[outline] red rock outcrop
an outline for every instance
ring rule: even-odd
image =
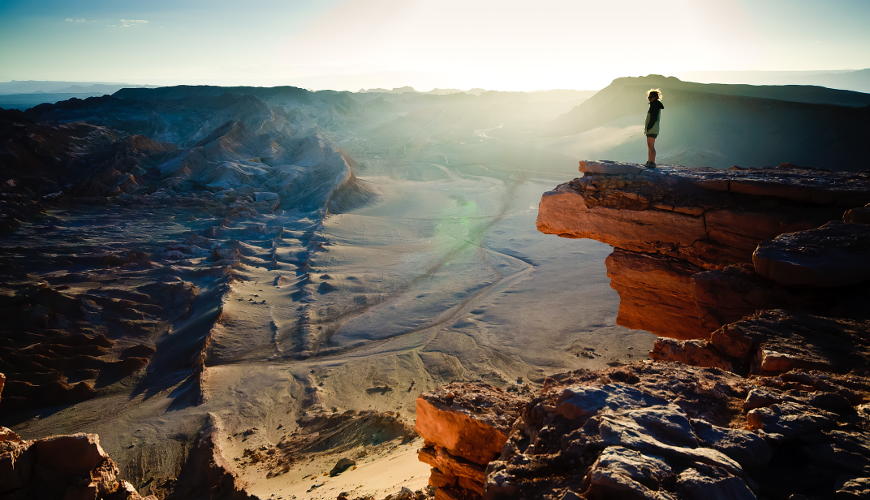
[[[701,267],[667,256],[626,251],[616,248],[605,262],[611,286],[620,293],[620,305],[617,317],[618,324],[631,328],[646,330],[679,338],[695,338],[707,329],[703,320],[703,312],[696,300],[693,276],[704,271]]]
[[[628,164],[580,162],[584,177],[560,186],[542,197],[538,229],[563,236],[595,238],[616,247],[606,262],[608,274],[621,299],[618,323],[664,335],[655,345],[649,361],[601,371],[578,371],[549,377],[539,394],[525,401],[499,457],[486,465],[484,487],[461,490],[470,498],[515,499],[643,498],[647,499],[866,498],[870,493],[870,429],[867,410],[870,399],[870,267],[870,227],[862,222],[870,192],[870,176],[785,168],[760,171],[665,168],[652,171]],[[452,437],[474,432],[480,426],[470,418],[469,401],[455,395],[460,391],[475,392],[475,385],[455,385],[450,405],[418,411],[430,429],[449,426]],[[487,407],[497,407],[500,394],[488,389]],[[435,468],[450,466],[427,459]]]
[[[561,185],[542,196],[537,223],[539,231],[567,237],[595,239],[626,250],[673,256],[704,268],[717,268],[727,264],[748,262],[758,243],[782,233],[814,228],[832,219],[839,219],[845,209],[863,205],[870,200],[870,176],[845,172],[832,172],[786,167],[753,170],[741,169],[722,170],[701,168],[667,167],[648,169],[632,164],[580,161],[582,177]]]
[[[9,428],[0,426],[0,500],[34,499],[45,500],[61,499],[66,500],[158,500],[155,496],[142,497],[130,483],[120,478],[118,466],[101,447],[98,434],[79,434],[51,436],[35,440],[24,440]],[[5,375],[0,372],[0,399],[2,399]]]
[[[0,426],[0,499],[20,499],[24,498],[70,500],[86,499],[101,500],[158,500],[153,496],[141,497],[130,483],[120,478],[118,467],[102,448],[98,436],[94,434],[79,434],[52,436],[35,440],[24,440],[7,428]]]
[[[838,287],[859,284],[870,280],[870,224],[852,223],[830,221],[819,228],[779,235],[758,245],[752,256],[753,265],[758,274],[779,284],[824,287]],[[848,218],[844,213],[844,219]]]
[[[421,395],[416,402],[416,430],[424,440],[424,446],[419,452],[419,459],[433,467],[429,483],[435,490],[435,499],[460,500],[480,497],[484,490],[486,465],[500,454],[523,401],[516,396],[485,384],[454,383],[442,387],[437,391]]]
[[[865,376],[796,370],[778,376],[748,379],[724,370],[671,363],[640,363],[599,371],[581,370],[550,377],[536,396],[519,400],[480,384],[451,384],[450,393],[485,394],[475,403],[475,398],[454,397],[448,406],[442,406],[445,391],[423,396],[423,402],[435,401],[438,410],[417,415],[430,439],[439,439],[432,429],[447,429],[443,443],[457,445],[456,436],[468,436],[466,443],[492,448],[503,440],[491,437],[495,429],[509,429],[505,422],[489,420],[496,413],[480,409],[523,403],[499,457],[486,465],[484,487],[462,488],[440,486],[444,468],[465,475],[464,463],[440,447],[445,458],[436,461],[421,453],[421,459],[433,465],[433,483],[438,498],[533,499],[600,498],[787,498],[797,496],[860,498],[866,490],[865,473],[870,469],[870,438],[866,410],[870,379]],[[481,424],[478,416],[494,425]]]
[[[855,223],[833,223],[814,229],[834,219],[858,220],[870,196],[870,176],[865,173],[832,172],[790,167],[758,170],[736,169],[723,170],[679,167],[643,168],[637,165],[607,162],[579,162],[583,176],[542,195],[537,222],[540,231],[575,238],[593,238],[617,247],[606,263],[611,282],[622,298],[617,322],[629,327],[645,329],[660,335],[679,338],[706,338],[713,329],[760,309],[774,307],[815,307],[816,312],[826,312],[823,306],[838,302],[827,292],[811,293],[789,289],[790,284],[831,285],[856,284],[870,279],[864,257],[868,254],[867,229]],[[813,242],[828,249],[826,254],[805,251]]]
[[[838,373],[852,372],[867,375],[870,370],[870,319],[834,318],[793,311],[777,310],[763,310],[736,322],[728,324],[716,330],[706,340],[681,341],[665,338],[657,340],[650,355],[654,360],[676,361],[699,366],[710,366],[728,369],[736,372],[767,375],[784,373],[794,369],[815,369]]]

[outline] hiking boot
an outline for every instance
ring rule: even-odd
[[[656,168],[656,164],[652,162],[646,162],[644,166],[647,168]]]

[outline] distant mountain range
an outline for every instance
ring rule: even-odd
[[[271,133],[296,135],[321,134],[343,148],[363,150],[427,152],[425,157],[433,162],[500,163],[503,167],[527,171],[563,170],[577,158],[605,158],[621,161],[643,161],[646,155],[642,130],[646,107],[645,91],[650,88],[662,88],[665,107],[658,146],[660,163],[720,167],[765,167],[787,162],[820,168],[858,170],[868,168],[870,127],[870,94],[805,85],[704,84],[656,75],[618,79],[599,92],[559,90],[537,92],[453,91],[419,92],[409,88],[360,92],[312,91],[296,87],[244,87],[184,86],[119,89],[111,95],[64,100],[27,109],[26,118],[37,123],[87,122],[129,134],[137,134],[188,149],[228,122],[238,122],[246,133],[232,137],[256,137],[267,128]]]
[[[701,71],[677,73],[676,76],[686,80],[707,83],[737,83],[757,85],[811,85],[862,92],[870,92],[870,68],[855,70],[821,71]]]
[[[652,87],[663,90],[665,109],[662,116],[662,131],[657,144],[660,162],[723,167],[737,164],[748,167],[770,166],[785,162],[825,168],[857,170],[867,168],[870,153],[870,94],[811,86],[762,86],[694,83],[657,75],[644,77],[615,79],[610,85],[555,121],[549,133],[553,147],[584,157],[590,156],[625,161],[641,161],[646,157],[641,135],[647,106],[645,92]]]
[[[74,98],[83,99],[96,96],[111,94],[125,87],[142,87],[151,88],[155,86],[124,83],[89,82],[46,81],[14,81],[0,82],[0,108],[9,109],[19,109],[23,110],[40,104],[58,102]]]
[[[87,93],[95,95],[111,94],[122,88],[129,87],[155,87],[152,85],[145,85],[125,83],[101,82],[81,82],[59,81],[37,81],[33,80],[23,81],[18,81],[15,80],[7,82],[0,82],[0,95],[17,94],[37,94],[41,93],[54,94],[78,94]]]

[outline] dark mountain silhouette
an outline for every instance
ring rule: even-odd
[[[866,160],[870,154],[870,94],[807,86],[760,86],[693,83],[655,75],[645,77],[616,79],[612,84],[555,121],[551,130],[552,135],[581,134],[602,127],[626,130],[630,126],[641,126],[646,110],[645,91],[650,88],[662,88],[666,108],[663,115],[662,132],[657,145],[660,161],[721,167],[737,164],[752,167],[769,166],[785,162],[824,168],[854,170],[867,168]],[[596,151],[599,156],[636,162],[642,152],[635,137],[643,132],[639,130]]]
[[[53,81],[14,81],[0,82],[0,108],[24,110],[43,103],[53,103],[74,98],[83,99],[110,94],[120,89],[134,86],[134,84],[126,83],[82,82]],[[146,85],[145,87],[154,87]]]
[[[60,81],[16,80],[0,82],[0,95],[11,94],[29,94],[46,93],[50,94],[69,93],[95,93],[99,95],[112,93],[122,88],[137,86],[130,83],[106,82],[82,82]],[[146,84],[144,87],[153,87]]]
[[[870,68],[854,70],[847,70],[791,71],[705,71],[680,73],[678,76],[687,80],[703,82],[736,83],[745,83],[759,85],[813,85],[862,92],[870,92]]]

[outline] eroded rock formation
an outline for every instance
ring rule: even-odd
[[[444,386],[435,392],[424,394],[416,400],[416,431],[424,438],[424,446],[419,453],[419,459],[433,467],[429,483],[436,491],[436,499],[453,500],[478,497],[484,493],[485,466],[499,455],[522,403],[520,398],[489,385],[455,383]]]
[[[826,223],[819,228],[779,235],[772,239],[761,243],[754,252],[752,258],[756,272],[763,277],[784,285],[803,285],[823,287],[838,287],[859,284],[870,280],[870,262],[867,258],[870,253],[870,224],[841,222],[834,220]],[[850,220],[854,218],[844,214],[844,220]]]
[[[836,491],[867,470],[866,442],[855,438],[868,436],[863,417],[856,413],[868,388],[868,378],[802,372],[752,382],[720,369],[702,369],[679,364],[638,363],[601,372],[580,371],[556,376],[546,382],[540,396],[529,403],[518,420],[502,456],[488,467],[487,491],[490,498],[563,498],[567,494],[593,498],[785,498],[792,494]],[[842,440],[819,441],[836,433]]]
[[[449,436],[468,436],[467,446],[481,445],[481,419],[491,433],[506,427],[489,419],[493,415],[518,415],[499,457],[486,465],[484,486],[459,490],[442,484],[443,470],[460,470],[465,461],[451,454],[436,463],[421,451],[421,459],[433,465],[432,486],[436,487],[436,498],[545,499],[584,498],[787,498],[791,495],[858,498],[867,490],[864,478],[870,467],[870,431],[867,427],[867,395],[870,390],[870,378],[857,375],[798,370],[776,376],[749,379],[721,369],[695,367],[677,363],[640,363],[599,371],[580,370],[547,378],[539,395],[522,401],[484,387],[487,398],[456,398],[439,413],[418,413],[418,427],[428,442],[440,436],[425,429],[450,428]],[[472,384],[452,384],[451,391],[479,392],[482,387]],[[421,401],[444,401],[444,389],[421,397]],[[481,414],[481,400],[489,410],[479,421],[468,417]],[[490,438],[487,447],[502,441]],[[510,411],[497,410],[507,404]]]
[[[794,369],[816,369],[837,373],[855,372],[867,375],[870,356],[870,319],[836,318],[778,309],[760,311],[715,330],[705,339],[682,341],[666,338],[658,339],[650,354],[652,359],[678,361],[699,366],[714,366],[742,373],[770,375],[784,373]]]
[[[208,414],[208,423],[198,436],[184,466],[179,474],[178,481],[171,494],[168,498],[180,500],[190,498],[209,498],[231,500],[254,500],[258,497],[247,494],[245,490],[246,484],[237,477],[229,466],[217,437],[223,432],[221,420],[213,414]]]
[[[864,205],[870,197],[870,176],[845,172],[832,172],[790,167],[758,170],[667,167],[648,169],[632,164],[584,161],[579,164],[584,176],[561,185],[542,196],[537,225],[542,232],[577,238],[592,238],[626,250],[672,256],[704,268],[719,268],[729,264],[748,262],[758,243],[782,233],[814,228],[832,219],[840,219],[844,210]]]
[[[0,499],[33,499],[158,500],[153,496],[142,497],[130,483],[122,479],[117,465],[103,449],[97,434],[79,434],[51,436],[34,440],[25,440],[6,427],[0,427]],[[2,394],[5,376],[0,372],[0,397]]]
[[[457,384],[420,398],[417,426],[430,449],[458,448],[446,436],[475,435],[464,444],[480,450],[481,425],[491,432],[505,428],[505,422],[492,423],[489,414],[518,415],[505,441],[492,435],[490,444],[504,444],[499,456],[486,464],[483,488],[457,488],[440,480],[444,472],[464,463],[464,455],[444,452],[439,462],[423,451],[420,458],[433,466],[432,485],[443,498],[531,499],[626,498],[866,498],[870,493],[870,370],[870,288],[867,202],[870,198],[870,176],[783,167],[769,170],[664,168],[652,171],[628,164],[580,162],[584,176],[543,195],[538,220],[539,230],[568,237],[594,238],[617,247],[606,262],[608,274],[621,299],[618,323],[662,334],[646,361],[600,371],[576,371],[550,377],[536,396],[518,399],[486,387],[484,397],[464,397],[480,390],[476,384]]]
[[[795,306],[821,313],[841,302],[836,294],[790,289],[791,285],[849,286],[867,280],[868,229],[865,225],[841,220],[854,221],[870,198],[870,175],[863,173],[833,172],[783,166],[774,169],[752,170],[734,168],[726,170],[678,167],[646,169],[634,164],[582,161],[579,168],[584,175],[542,195],[537,224],[540,231],[566,237],[598,239],[617,248],[606,263],[613,286],[621,295],[618,323],[629,327],[648,330],[660,335],[679,338],[704,338],[714,329],[762,308]]]
[[[0,498],[139,500],[143,499],[130,483],[119,478],[118,467],[100,446],[99,437],[94,434],[77,434],[48,437],[30,441],[23,440],[6,427],[0,429],[0,483],[3,487]],[[153,495],[144,499],[157,500]]]

